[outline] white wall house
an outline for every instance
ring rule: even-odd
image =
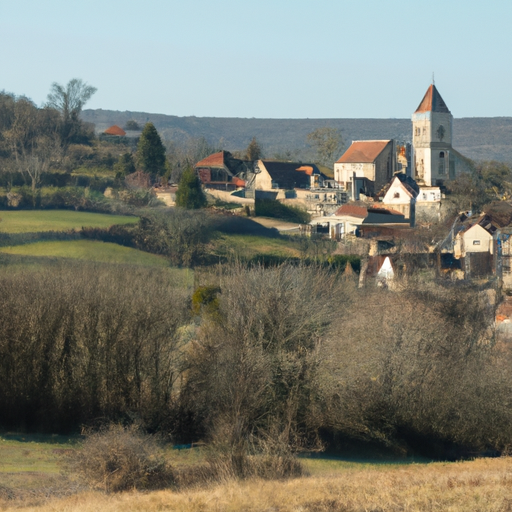
[[[489,254],[493,254],[493,235],[490,233],[479,224],[475,224],[469,228],[458,233],[455,239],[454,250],[454,254],[455,258],[465,257],[467,253],[481,253],[488,252]]]
[[[402,182],[399,177],[395,176],[382,200],[382,205],[393,209],[403,214],[406,219],[411,219],[411,212],[414,217],[414,209],[417,192]]]

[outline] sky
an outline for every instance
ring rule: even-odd
[[[512,84],[512,0],[503,0],[235,0],[27,0],[0,0],[0,90],[29,97],[38,105],[44,104],[52,83],[64,84],[77,77],[98,89],[85,108],[168,114],[180,116],[263,118],[410,118],[434,78],[436,86],[455,118],[512,116],[511,88]]]

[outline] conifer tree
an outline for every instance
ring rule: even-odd
[[[261,157],[262,151],[261,147],[256,138],[257,137],[253,137],[246,150],[246,159],[250,161],[254,161],[260,159]]]
[[[166,155],[165,148],[159,135],[153,123],[149,122],[145,126],[140,137],[137,149],[137,160],[140,167],[147,173],[155,175],[163,175],[166,171]]]
[[[198,209],[204,207],[207,203],[206,198],[201,187],[201,184],[192,167],[189,166],[185,169],[179,182],[178,189],[176,193],[176,206],[177,206],[189,209]]]

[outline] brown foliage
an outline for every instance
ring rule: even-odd
[[[174,484],[175,480],[174,472],[167,462],[161,449],[156,442],[154,437],[142,433],[137,427],[133,426],[126,428],[120,425],[113,424],[96,432],[88,432],[81,448],[68,458],[68,468],[75,472],[79,477],[93,487],[99,488],[109,492],[117,492],[132,489],[153,489],[169,487]]]
[[[178,329],[188,318],[188,295],[176,286],[164,272],[142,268],[79,263],[58,265],[19,272],[13,269],[0,273],[0,386],[4,391],[0,397],[3,425],[55,430],[72,428],[98,417],[114,419],[126,415],[135,415],[155,427],[170,417],[169,409],[176,398],[176,382],[180,375],[182,354]]]
[[[508,404],[512,384],[502,367],[502,357],[493,346],[492,331],[488,328],[494,312],[474,288],[457,289],[411,290],[402,292],[368,291],[355,299],[324,345],[324,358],[318,383],[322,399],[323,421],[332,431],[359,438],[377,440],[407,450],[422,450],[432,456],[447,456],[445,442],[475,450],[506,447],[512,437],[510,426],[511,415]]]

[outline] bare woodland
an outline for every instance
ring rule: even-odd
[[[507,451],[512,438],[510,403],[510,348],[496,343],[490,325],[490,306],[472,287],[414,283],[400,293],[374,288],[358,289],[350,277],[322,268],[284,265],[271,268],[224,265],[200,275],[203,282],[219,291],[193,311],[190,291],[182,289],[160,270],[63,263],[17,272],[14,267],[1,273],[0,366],[0,405],[3,427],[65,432],[110,422],[137,423],[148,431],[162,433],[175,442],[208,441],[229,457],[238,473],[244,474],[246,455],[265,452],[286,455],[300,451],[332,448],[347,438],[377,442],[401,452],[425,452],[457,455],[486,450]]]

